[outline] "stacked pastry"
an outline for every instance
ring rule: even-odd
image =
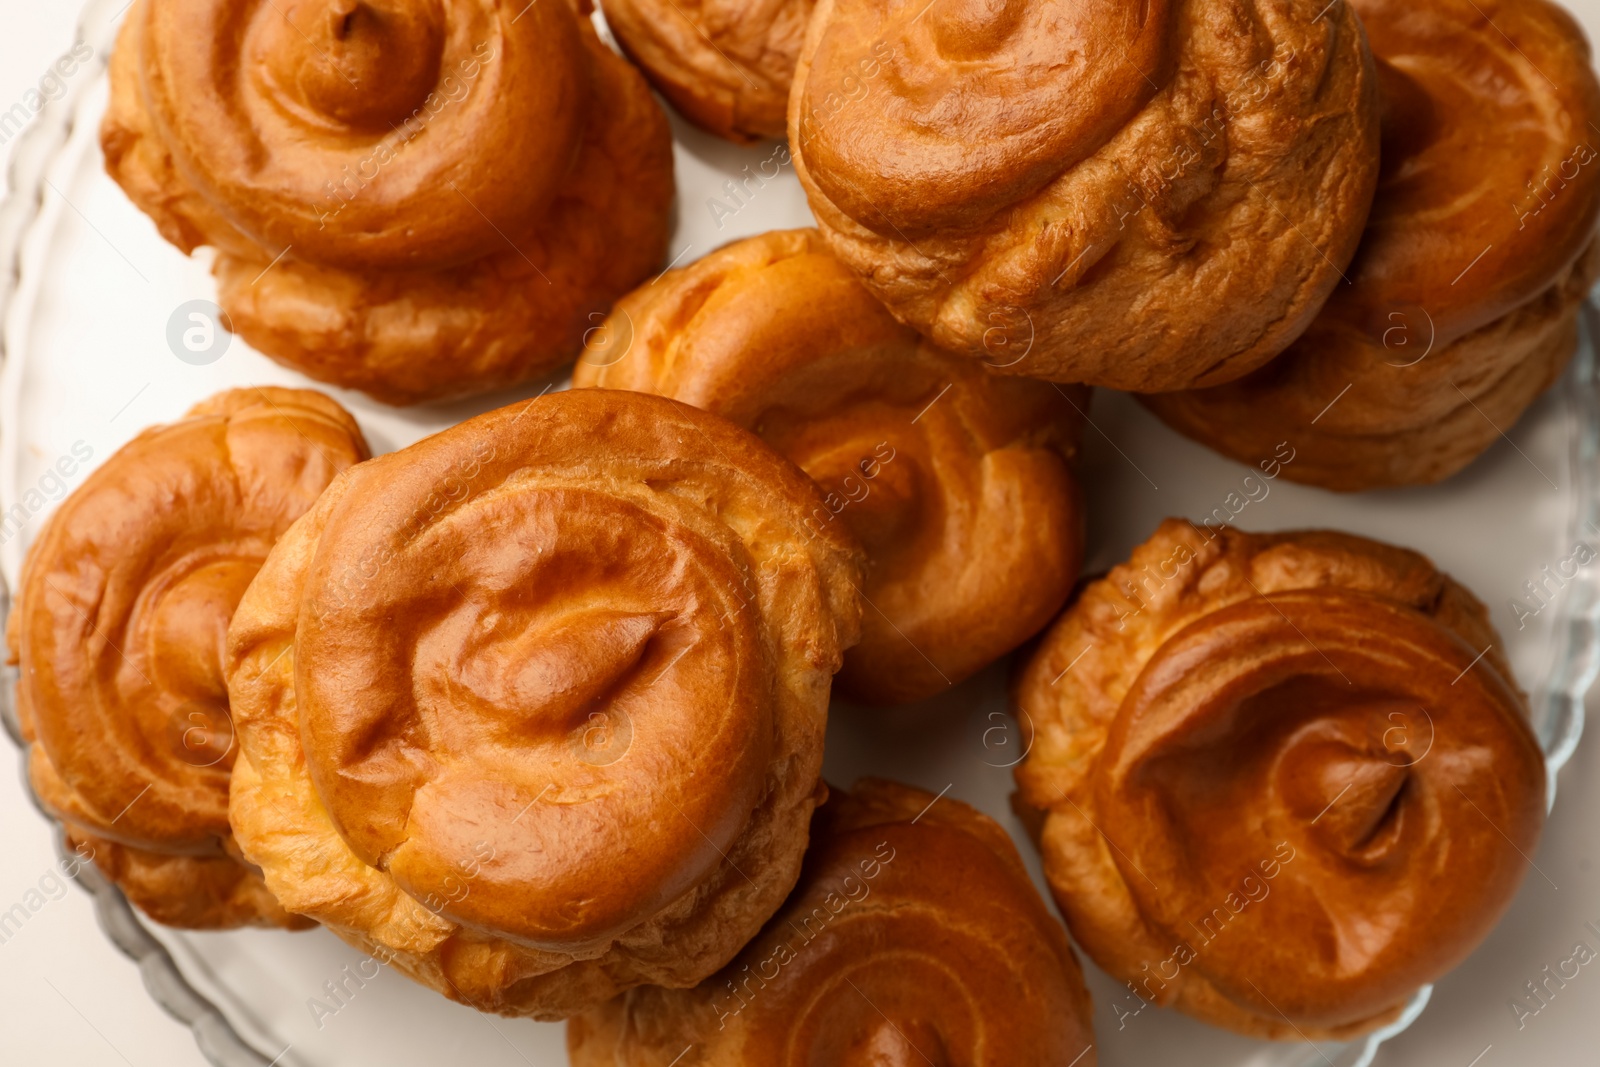
[[[1023,802],[1043,815],[1040,838],[1047,877],[1079,946],[1137,996],[1248,1034],[1278,1039],[1354,1036],[1393,1020],[1416,991],[1455,965],[1488,933],[1526,872],[1545,817],[1545,763],[1483,604],[1418,554],[1338,532],[1251,534],[1169,520],[1124,563],[1090,586],[1049,632],[1016,681],[1015,704],[1035,741],[1017,776]]]
[[[332,400],[310,391],[262,387],[224,392],[196,406],[179,422],[147,430],[108,459],[56,511],[28,552],[16,607],[6,624],[12,657],[20,662],[17,709],[29,752],[29,776],[38,797],[131,900],[159,922],[210,929],[245,924],[303,926],[307,921],[286,913],[253,867],[241,859],[228,820],[229,781],[239,751],[224,670],[225,635],[236,606],[277,541],[340,472],[367,457],[367,447],[353,419]]]
[[[664,251],[673,189],[670,138],[664,116],[633,69],[597,40],[585,0],[558,0],[516,8],[474,0],[304,0],[283,4],[209,0],[138,0],[128,15],[111,63],[111,102],[101,133],[108,171],[169,240],[187,253],[204,244],[215,248],[221,303],[235,331],[264,353],[314,378],[400,404],[478,393],[514,384],[572,360],[595,313],[657,268]]]
[[[287,910],[309,916],[420,981],[482,1010],[550,1017],[567,1015],[641,983],[690,985],[726,963],[779,905],[797,878],[811,812],[824,794],[819,778],[829,679],[858,632],[858,552],[843,534],[806,528],[819,497],[810,481],[740,428],[671,400],[585,389],[502,408],[349,471],[280,543],[242,601],[230,632],[226,670],[241,744],[229,811],[239,844]]]
[[[673,182],[668,127],[637,72],[598,40],[584,0],[507,7],[482,0],[136,0],[116,51],[103,141],[109,170],[175,246],[214,248],[222,303],[246,340],[313,377],[404,404],[502,388],[581,356],[571,389],[504,406],[375,460],[347,412],[316,392],[265,388],[224,393],[119,450],[64,503],[30,551],[9,633],[33,786],[76,843],[153,919],[187,927],[321,925],[436,991],[486,1012],[565,1019],[576,1064],[1093,1064],[1088,998],[1076,960],[1001,827],[953,799],[875,780],[829,797],[820,773],[830,697],[887,705],[940,694],[1047,630],[1013,686],[1030,745],[1016,776],[1056,900],[1081,948],[1139,997],[1257,1037],[1347,1037],[1377,1028],[1478,944],[1513,897],[1544,822],[1545,763],[1483,605],[1420,554],[1335,532],[1255,534],[1172,521],[1069,604],[1084,548],[1076,453],[1091,384],[1133,390],[1182,431],[1251,462],[1291,442],[1288,476],[1343,490],[1435,480],[1468,463],[1550,383],[1572,351],[1578,302],[1597,272],[1599,91],[1580,32],[1545,0],[1310,3],[799,0],[607,5],[622,47],[686,115],[735,141],[786,134],[819,227],[745,238],[635,288],[662,266]],[[1464,155],[1493,162],[1492,180],[1456,165]]]
[[[1448,0],[1353,0],[1377,57],[1383,108],[1382,170],[1372,215],[1346,279],[1305,332],[1282,356],[1242,380],[1213,388],[1148,397],[1146,403],[1174,428],[1244,463],[1256,463],[1287,439],[1297,451],[1286,478],[1343,491],[1434,482],[1455,473],[1499,439],[1560,373],[1576,349],[1579,306],[1600,272],[1595,230],[1600,211],[1600,94],[1587,43],[1569,14],[1543,0],[1472,4]]]
[[[694,990],[641,987],[569,1022],[568,1042],[574,1067],[665,1067],[675,1061],[707,1067],[910,1064],[1064,1067],[1094,1063],[1089,994],[1060,925],[1046,910],[1007,834],[998,824],[965,804],[891,782],[865,779],[850,793],[835,791],[813,819],[812,843],[800,882],[781,910],[732,962]]]
[[[786,133],[825,245],[898,320],[991,373],[1134,390],[1180,431],[1249,463],[1289,440],[1300,458],[1287,477],[1343,490],[1438,481],[1486,449],[1556,377],[1575,347],[1578,302],[1599,270],[1600,171],[1592,165],[1600,96],[1586,41],[1569,16],[1545,0],[1358,2],[1320,8],[1285,1],[1246,11],[1226,0],[1123,2],[887,5],[878,0],[679,4],[612,0],[607,15],[624,48],[687,116],[734,140]],[[312,376],[403,404],[508,386],[570,360],[614,300],[661,262],[672,186],[667,128],[636,73],[600,44],[575,0],[512,13],[471,0],[443,7],[400,0],[304,0],[284,8],[206,0],[139,0],[124,28],[103,135],[108,169],[178,247],[215,246],[224,309],[247,340]],[[227,47],[184,48],[195,27]]]
[[[1492,444],[1557,377],[1576,347],[1578,305],[1600,272],[1595,230],[1600,213],[1600,95],[1587,42],[1569,14],[1548,1],[1358,0],[1316,10],[1279,3],[1247,15],[1224,3],[1039,5],[932,3],[895,7],[871,0],[821,2],[801,46],[792,31],[811,3],[699,5],[645,22],[641,0],[611,0],[606,9],[625,47],[689,117],[728,137],[777,132],[734,111],[788,88],[791,149],[827,244],[897,316],[951,351],[981,359],[991,371],[1133,390],[1178,431],[1251,465],[1288,439],[1298,452],[1288,478],[1343,491],[1432,482],[1455,473]]]
[[[868,550],[861,643],[848,653],[838,680],[840,695],[880,705],[922,699],[960,682],[1039,631],[1059,611],[1076,578],[1081,558],[1082,520],[1073,462],[1087,392],[1024,379],[1002,379],[931,345],[894,320],[809,231],[776,232],[734,243],[685,268],[677,269],[625,298],[596,334],[574,373],[574,384],[639,390],[674,397],[744,425],[805,470],[825,492],[825,505],[810,516],[816,531],[843,525]]]
[[[1377,173],[1377,91],[1370,53],[1350,6],[1279,2],[1245,6],[1230,0],[1031,2],[888,4],[878,0],[820,0],[801,50],[789,102],[789,149],[828,245],[896,315],[951,351],[988,362],[999,372],[1140,391],[1162,391],[1222,383],[1267,361],[1300,333],[1338,281],[1360,235]],[[1011,343],[1002,359],[994,351],[996,330]]]

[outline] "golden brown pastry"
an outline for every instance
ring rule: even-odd
[[[1383,164],[1371,219],[1347,276],[1305,334],[1278,358],[1241,380],[1211,389],[1149,397],[1147,404],[1174,428],[1242,462],[1255,463],[1287,439],[1298,452],[1284,477],[1341,491],[1435,482],[1456,472],[1495,442],[1559,374],[1576,347],[1576,321],[1581,300],[1600,273],[1600,251],[1593,238],[1600,211],[1600,92],[1583,32],[1565,11],[1543,0],[1354,0],[1377,57],[1383,103]]]
[[[228,677],[242,746],[229,810],[239,843],[288,910],[314,918],[428,986],[481,1010],[550,1018],[581,1010],[641,982],[690,986],[724,964],[777,908],[797,878],[811,812],[824,794],[819,778],[830,679],[858,628],[859,550],[838,527],[812,535],[804,523],[821,498],[800,471],[731,423],[673,401],[617,390],[560,392],[487,413],[349,472],[281,542],[244,598],[229,634]]]
[[[869,779],[858,782],[853,793],[834,792],[813,818],[812,841],[800,882],[780,912],[731,963],[693,990],[638,988],[568,1023],[568,1044],[573,1067],[813,1067],[1093,1067],[1091,1004],[1078,964],[1059,924],[1047,911],[1008,836],[998,824],[964,803],[893,783]]]
[[[140,0],[129,14],[111,62],[111,101],[101,132],[108,170],[172,243],[185,251],[214,245],[221,303],[237,333],[264,353],[315,378],[401,404],[488,391],[546,372],[573,358],[594,315],[657,268],[664,252],[674,189],[667,120],[636,71],[597,40],[586,0],[504,5],[478,0],[306,0]]]
[[[653,85],[687,118],[710,132],[739,143],[786,136],[786,108],[795,65],[815,0],[602,0],[605,19],[625,53],[640,65]]]
[[[337,403],[313,391],[263,387],[229,390],[200,403],[178,422],[146,430],[106,460],[61,504],[29,551],[7,632],[12,656],[19,661],[18,706],[33,787],[46,807],[67,825],[68,835],[141,910],[160,923],[191,928],[310,925],[280,909],[255,870],[236,860],[227,815],[229,779],[237,749],[221,665],[227,625],[239,599],[275,542],[339,472],[367,457],[367,446],[355,421]]]
[[[791,152],[822,232],[832,248],[897,315],[947,349],[983,360],[999,372],[1146,392],[1219,384],[1242,375],[1278,353],[1305,328],[1353,253],[1369,207],[1378,163],[1377,98],[1372,60],[1351,7],[1300,0],[1088,0],[1066,4],[997,0],[891,4],[884,0],[820,0],[798,63],[789,109]]]
[[[574,372],[574,383],[659,393],[714,412],[754,431],[816,479],[826,498],[807,520],[812,531],[843,524],[868,548],[861,643],[848,652],[836,684],[841,695],[877,705],[922,699],[963,680],[1037,632],[1060,610],[1076,578],[1084,544],[1080,496],[1072,465],[1087,392],[1023,379],[994,379],[974,363],[938,350],[895,321],[826,249],[814,229],[770,233],[733,243],[628,295],[595,333]]]
[[[1137,996],[1247,1034],[1280,1040],[1354,1036],[1394,1018],[1411,996],[1471,953],[1508,905],[1530,862],[1545,816],[1545,763],[1483,604],[1419,554],[1346,534],[1315,531],[1260,535],[1169,520],[1124,563],[1090,586],[1047,635],[1014,686],[1019,719],[1033,730],[1033,750],[1016,772],[1024,804],[1045,813],[1041,841],[1046,873],[1078,945]]]

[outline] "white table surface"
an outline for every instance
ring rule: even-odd
[[[1535,860],[1549,879],[1529,877],[1506,919],[1472,957],[1437,986],[1432,1003],[1417,1024],[1379,1052],[1377,1067],[1559,1067],[1600,1062],[1600,960],[1583,968],[1534,1016],[1518,1017],[1509,1005],[1543,969],[1568,959],[1579,941],[1600,953],[1600,914],[1600,875],[1593,860],[1600,842],[1600,725],[1594,722],[1561,779],[1559,800]],[[135,965],[115,950],[98,928],[87,895],[69,884],[59,899],[50,899],[0,949],[0,1065],[127,1065],[131,1067],[206,1067],[186,1027],[167,1016],[146,994]],[[0,27],[0,114],[19,102],[72,41],[78,5],[72,0],[6,0]],[[27,800],[15,770],[0,770],[0,911],[23,899],[56,869],[50,829]],[[1600,0],[1570,0],[1592,39],[1600,34]],[[0,742],[0,766],[15,767],[9,743]],[[7,158],[13,137],[0,147],[0,159]],[[1600,715],[1600,699],[1593,699],[1589,715]]]

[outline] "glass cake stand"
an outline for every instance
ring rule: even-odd
[[[45,471],[77,444],[99,462],[146,425],[172,419],[202,397],[231,384],[308,384],[234,339],[209,363],[177,358],[168,323],[190,301],[215,299],[206,259],[187,259],[168,245],[105,175],[95,133],[107,96],[104,63],[127,0],[95,0],[81,17],[80,36],[94,55],[15,145],[11,197],[0,210],[0,307],[4,364],[0,371],[0,510],[23,501],[30,514],[20,533],[0,543],[0,599],[15,585],[23,552],[62,488]],[[1581,733],[1584,695],[1596,673],[1597,568],[1583,568],[1544,606],[1528,598],[1523,584],[1600,539],[1594,488],[1600,478],[1600,392],[1597,388],[1594,309],[1585,307],[1582,347],[1564,378],[1483,458],[1441,487],[1340,496],[1275,480],[1246,494],[1243,479],[1254,472],[1178,438],[1127,397],[1102,393],[1095,399],[1084,457],[1090,533],[1086,573],[1106,569],[1169,515],[1201,517],[1245,499],[1232,522],[1246,530],[1331,526],[1421,549],[1487,601],[1520,684],[1532,693],[1533,720],[1555,778]],[[357,953],[327,932],[176,932],[147,923],[90,865],[76,879],[93,897],[104,932],[138,964],[151,996],[192,1029],[202,1053],[218,1067],[364,1067],[402,1062],[470,1062],[482,1066],[566,1063],[562,1026],[488,1016],[452,1003]],[[869,712],[836,704],[828,736],[827,777],[845,786],[866,773],[898,779],[977,805],[1012,831],[1043,891],[1037,857],[1008,803],[1021,735],[1006,713],[1002,663],[924,706]],[[734,148],[673,119],[679,189],[673,263],[685,263],[736,237],[812,221],[782,144]],[[1426,1007],[1424,989],[1394,1025],[1354,1043],[1270,1043],[1237,1037],[1166,1010],[1139,1012],[1125,988],[1084,961],[1096,1008],[1097,1056],[1102,1067],[1182,1062],[1189,1067],[1359,1067]],[[562,383],[557,379],[469,402],[401,410],[338,392],[382,453],[465,418]],[[0,687],[5,723],[15,740],[12,673]],[[728,179],[739,178],[743,192],[730,197]]]

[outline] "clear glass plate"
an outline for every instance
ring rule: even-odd
[[[199,367],[176,357],[167,340],[169,320],[181,304],[215,296],[207,261],[186,259],[166,243],[104,174],[95,135],[106,92],[103,64],[127,0],[95,0],[84,13],[80,35],[94,50],[94,67],[72,78],[67,95],[50,103],[14,149],[11,198],[0,210],[0,280],[4,365],[0,372],[0,509],[23,502],[30,513],[19,534],[0,534],[0,574],[14,587],[23,551],[63,487],[45,471],[81,441],[99,462],[146,425],[176,417],[192,403],[229,384],[305,382],[234,339],[217,361]],[[1586,313],[1582,348],[1565,378],[1487,455],[1444,486],[1342,497],[1278,481],[1233,519],[1247,530],[1329,525],[1422,549],[1488,601],[1518,678],[1533,694],[1533,717],[1554,775],[1574,747],[1582,725],[1582,697],[1596,674],[1597,572],[1587,568],[1538,614],[1518,619],[1523,584],[1600,536],[1594,491],[1600,471],[1600,405],[1593,345],[1595,317]],[[370,961],[324,931],[188,933],[158,928],[142,920],[90,866],[79,875],[110,938],[139,964],[153,998],[192,1027],[201,1050],[218,1067],[364,1067],[406,1062],[560,1065],[566,1061],[561,1026],[487,1016],[451,1003]],[[973,803],[1009,827],[1043,890],[1037,859],[1008,803],[1020,737],[1005,712],[1003,663],[929,704],[881,713],[837,706],[830,729],[826,774],[843,785],[868,772],[904,780]],[[1085,456],[1091,573],[1117,562],[1167,515],[1206,516],[1236,492],[1249,471],[1178,438],[1126,397],[1103,393],[1095,400]],[[686,262],[735,237],[811,221],[781,144],[734,148],[674,121],[679,191],[673,262]],[[1165,1010],[1141,1012],[1126,990],[1085,962],[1096,1005],[1097,1055],[1103,1067],[1181,1062],[1192,1067],[1356,1067],[1425,1007],[1427,990],[1390,1030],[1350,1044],[1276,1044],[1239,1038]],[[399,411],[354,394],[341,395],[380,452],[557,382],[470,402]],[[1,687],[8,730],[16,737],[9,677]]]

